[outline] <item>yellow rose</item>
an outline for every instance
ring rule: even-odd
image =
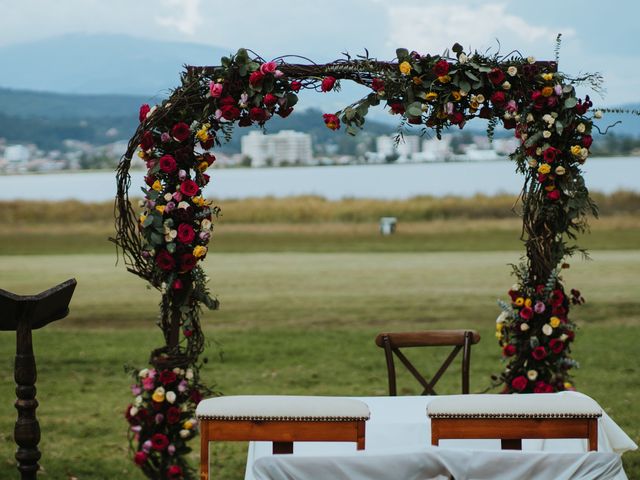
[[[551,316],[549,323],[553,328],[557,328],[560,324],[561,323],[559,318],[555,316],[553,316],[552,318]]]
[[[147,215],[142,214],[139,218],[139,222],[142,224],[145,220],[147,217]]]
[[[205,203],[205,201],[203,197],[199,196],[192,198],[192,202],[197,206],[203,206]]]
[[[462,97],[459,91],[453,91],[451,94],[454,100],[455,101],[459,101]]]
[[[553,78],[553,74],[549,73],[543,73],[542,76],[543,80],[547,81],[551,81]]]
[[[198,245],[198,246],[195,247],[193,251],[193,255],[197,258],[199,258],[203,256],[207,253],[207,247]]]
[[[573,155],[579,157],[581,154],[582,147],[578,145],[573,145],[570,150],[572,154]]]
[[[414,76],[412,80],[415,85],[419,85],[422,84],[422,79],[418,76]]]
[[[475,100],[471,100],[469,104],[470,108],[474,110],[477,110],[479,107],[479,103]]]
[[[194,426],[194,422],[191,420],[186,420],[183,425],[184,429],[191,430]]]
[[[532,300],[529,298],[527,298],[524,302],[524,306],[530,308],[532,304]]]
[[[501,332],[496,332],[495,335],[498,340],[501,340],[503,336]]]
[[[406,61],[404,61],[399,65],[399,69],[402,75],[409,75],[410,71],[411,73],[411,68],[412,68],[410,63]]]
[[[566,390],[570,390],[574,387],[573,386],[570,382],[566,382],[565,381],[564,386]]]
[[[518,297],[514,302],[515,305],[518,306],[522,306],[524,303],[524,298],[522,297]]]
[[[425,100],[428,101],[432,101],[436,99],[437,99],[438,95],[436,92],[428,92],[425,97]]]
[[[162,214],[164,211],[165,210],[165,206],[163,205],[157,205],[155,208],[156,210]]]
[[[545,175],[549,173],[550,173],[551,169],[550,165],[546,163],[542,163],[538,168],[538,173],[545,174]]]
[[[153,183],[152,188],[153,190],[157,191],[161,191],[163,188],[161,182],[158,180],[157,180]]]
[[[547,86],[541,90],[541,94],[545,97],[548,97],[552,95],[554,90],[553,91],[553,87]]]
[[[152,400],[155,402],[160,403],[164,401],[165,397],[165,391],[163,387],[158,387],[154,392],[152,396]]]
[[[441,83],[445,84],[450,82],[451,81],[451,77],[448,75],[443,75],[438,77],[438,81]]]
[[[140,150],[139,152],[138,150],[138,156],[143,159],[147,156],[146,155],[144,151]]]
[[[498,322],[500,323],[496,323],[496,330],[497,332],[501,332],[504,326],[504,323],[502,322]]]
[[[205,172],[209,165],[205,160],[198,165],[198,170],[201,172]]]

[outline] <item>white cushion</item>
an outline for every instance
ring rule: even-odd
[[[602,415],[601,407],[593,400],[585,396],[578,396],[558,394],[479,394],[475,395],[455,395],[435,398],[427,405],[427,413],[429,417],[436,418],[596,418]]]
[[[364,403],[358,400],[335,397],[303,396],[268,396],[257,395],[253,396],[227,396],[205,399],[198,404],[195,417],[203,419],[226,420],[286,421],[343,421],[366,420],[370,417],[369,407]]]

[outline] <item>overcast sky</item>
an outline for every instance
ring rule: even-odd
[[[640,101],[640,53],[636,47],[639,34],[640,2],[633,0],[588,1],[580,0],[505,0],[501,1],[378,0],[225,0],[0,0],[0,46],[30,41],[67,33],[123,33],[149,38],[216,45],[234,51],[241,46],[248,47],[268,58],[284,54],[300,54],[318,61],[327,61],[340,57],[341,52],[361,53],[366,46],[372,56],[382,59],[392,59],[396,47],[400,46],[426,53],[439,53],[456,42],[481,51],[498,48],[498,38],[503,54],[515,49],[540,59],[553,59],[556,33],[563,33],[560,69],[571,74],[598,71],[605,75],[606,98],[597,102],[608,105]]]

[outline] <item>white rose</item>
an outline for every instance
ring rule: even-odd
[[[510,290],[515,292],[519,291],[521,287],[520,286],[519,284],[513,284],[510,289]]]
[[[502,84],[502,88],[505,90],[509,90],[511,87],[511,86],[510,82],[506,81]]]
[[[588,149],[586,148],[582,148],[580,153],[580,157],[583,159],[586,159],[588,157],[589,153]]]
[[[529,123],[533,122],[534,120],[534,118],[532,114],[530,113],[528,113],[526,118],[526,122]]]
[[[165,398],[168,403],[172,404],[175,402],[176,398],[176,393],[172,391],[170,391],[166,393]]]
[[[129,411],[129,415],[132,417],[135,417],[137,414],[139,410],[136,406],[132,406]]]
[[[166,193],[164,196],[165,201],[167,201],[168,202],[172,200],[172,198],[173,198],[171,193]]]
[[[137,395],[134,401],[134,404],[138,407],[142,405],[143,401],[143,399],[141,395]]]
[[[465,64],[467,62],[468,58],[466,54],[462,53],[461,53],[458,58],[459,63],[461,64]]]
[[[555,168],[555,173],[560,176],[565,174],[566,171],[564,167],[560,166],[559,166]]]
[[[534,381],[536,380],[538,376],[538,372],[535,370],[530,370],[528,371],[527,372],[527,376],[529,380]]]
[[[538,165],[538,161],[536,159],[532,158],[531,157],[528,161],[528,165],[532,168],[536,168]]]
[[[535,57],[531,56],[530,56],[526,58],[528,59],[527,60],[529,64],[532,64],[536,62],[536,61]]]
[[[542,155],[542,148],[540,147],[539,146],[536,150],[536,154],[538,155]]]
[[[542,328],[543,335],[544,334],[548,336],[552,334],[553,333],[553,329],[550,324],[545,324]]]
[[[175,367],[172,371],[177,375],[180,374],[180,369],[179,367]]]
[[[503,311],[502,311],[497,318],[496,321],[497,324],[503,323],[509,318],[509,314],[507,312]]]
[[[551,132],[547,130],[544,130],[543,133],[543,138],[547,139],[551,137]]]
[[[529,330],[530,327],[529,326],[527,323],[522,323],[520,326],[521,331],[525,331]]]
[[[504,119],[508,120],[512,118],[512,117],[511,113],[507,112],[505,112],[503,116]]]
[[[520,114],[516,114],[514,118],[515,120],[519,122],[521,120],[521,116]]]
[[[601,119],[603,116],[603,112],[601,110],[597,110],[594,114],[594,117],[597,119]]]
[[[480,104],[485,102],[485,98],[484,95],[480,94],[478,94],[475,99]]]
[[[157,105],[154,105],[146,115],[145,119],[146,118],[148,119],[157,109]]]
[[[145,378],[149,375],[149,371],[147,368],[143,368],[145,369],[140,370],[138,374],[139,377],[141,378]]]
[[[178,208],[185,209],[189,208],[189,203],[185,201],[180,201],[178,205]]]
[[[191,434],[190,430],[185,429],[181,429],[179,433],[181,438],[185,439],[191,436]]]
[[[507,70],[508,75],[512,77],[516,75],[518,70],[517,71],[517,67],[513,66],[510,66]]]
[[[212,222],[208,219],[203,219],[201,223],[201,226],[202,230],[206,231],[210,230],[212,226]]]
[[[185,378],[189,380],[193,379],[194,377],[194,373],[192,369],[187,369],[185,373]]]
[[[568,335],[566,334],[562,334],[559,338],[560,340],[564,342],[565,341],[568,339]]]
[[[581,123],[576,127],[576,131],[579,133],[584,133],[584,132],[586,128],[584,124],[582,123]]]

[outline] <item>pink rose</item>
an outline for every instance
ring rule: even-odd
[[[524,306],[520,311],[519,316],[525,320],[528,320],[532,318],[533,314],[533,310],[529,307]]]
[[[223,85],[219,83],[215,83],[212,81],[209,86],[210,86],[210,96],[214,98],[219,98],[222,94],[223,89]]]
[[[154,379],[155,378],[148,377],[144,377],[146,378],[142,379],[143,389],[147,391],[153,390],[155,388]]]
[[[264,75],[275,72],[277,68],[277,66],[276,62],[270,61],[272,62],[267,62],[262,64],[260,67],[260,72]]]
[[[134,461],[136,465],[141,466],[145,464],[147,460],[148,454],[143,451],[137,451],[134,457]]]

